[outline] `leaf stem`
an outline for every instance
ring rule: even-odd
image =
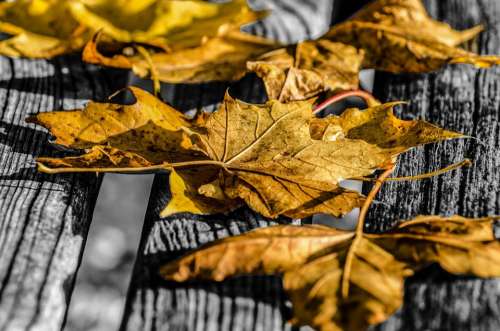
[[[317,114],[329,106],[346,98],[351,97],[358,97],[362,98],[369,107],[380,103],[373,97],[373,95],[368,92],[357,89],[359,90],[354,90],[342,92],[332,96],[318,105],[314,109],[313,114]]]
[[[472,161],[468,159],[464,159],[464,160],[453,164],[444,168],[434,171],[426,173],[413,176],[395,177],[390,178],[386,178],[385,181],[411,181],[431,178],[437,176],[441,175],[446,173],[464,166],[468,166],[472,165]],[[354,177],[348,179],[369,182],[374,182],[380,179],[369,178],[365,177]]]
[[[347,253],[342,280],[341,289],[342,297],[347,299],[349,292],[349,283],[350,275],[352,267],[353,260],[356,249],[363,236],[363,232],[365,219],[369,208],[375,197],[381,188],[386,179],[394,170],[394,165],[391,165],[388,169],[383,172],[377,179],[373,187],[369,193],[362,207],[361,208],[355,233],[355,236],[351,245]]]
[[[220,166],[224,168],[227,165],[224,163],[219,161],[207,160],[201,160],[199,161],[192,161],[173,163],[165,163],[157,165],[148,166],[144,167],[132,167],[114,168],[110,167],[96,168],[52,168],[48,167],[41,162],[37,162],[38,167],[38,171],[50,174],[67,173],[95,172],[98,173],[106,172],[111,173],[143,173],[159,171],[164,170],[168,171],[169,170],[175,168],[198,166],[215,165]]]
[[[153,61],[149,52],[142,46],[136,46],[138,51],[145,59],[150,69],[150,72],[151,78],[153,82],[153,88],[154,96],[159,96],[161,91],[161,86],[159,78],[159,74],[157,69]]]

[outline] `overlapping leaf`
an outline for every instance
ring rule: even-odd
[[[284,215],[295,218],[324,213],[340,216],[359,206],[364,200],[360,194],[340,187],[339,182],[345,179],[368,175],[391,164],[399,153],[417,145],[461,136],[421,121],[400,121],[392,115],[393,104],[382,105],[363,112],[353,109],[338,117],[318,119],[313,116],[311,101],[284,103],[275,100],[259,105],[242,102],[227,94],[218,111],[208,115],[204,113],[191,122],[182,115],[149,94],[136,88],[131,88],[137,102],[130,105],[121,105],[92,102],[83,110],[39,114],[29,120],[47,127],[56,138],[56,143],[73,148],[88,149],[88,153],[79,157],[57,158],[39,158],[40,170],[52,173],[77,171],[142,172],[175,170],[171,175],[172,199],[162,215],[183,211],[204,214],[232,210],[244,202],[262,215],[269,217]]]
[[[76,0],[19,0],[0,4],[0,31],[14,36],[0,43],[0,53],[11,56],[41,57],[48,58],[82,49],[96,31],[101,30],[109,49],[117,49],[116,42],[131,43],[139,43],[144,46],[150,46],[162,52],[197,47],[204,44],[207,39],[219,37],[227,31],[238,31],[241,26],[263,17],[267,13],[250,10],[245,0],[235,0],[224,3],[213,3],[197,0],[148,0],[144,1]],[[239,47],[237,38],[234,39],[235,48]],[[255,38],[256,46],[259,45],[260,38]],[[213,48],[207,48],[205,52],[214,52]],[[98,58],[90,62],[98,63]],[[109,61],[105,65],[115,64]],[[269,49],[263,48],[262,53]]]
[[[383,322],[402,305],[404,279],[430,264],[437,263],[448,272],[459,275],[474,275],[482,277],[500,277],[500,245],[493,235],[491,219],[467,219],[460,217],[442,218],[435,216],[420,216],[413,220],[402,223],[392,230],[383,234],[365,234],[357,246],[349,275],[349,295],[345,298],[341,291],[347,252],[353,241],[354,233],[317,225],[313,226],[279,226],[255,230],[239,236],[222,239],[206,246],[166,265],[159,271],[167,280],[182,281],[201,279],[221,281],[229,277],[248,274],[261,275],[283,275],[283,286],[293,304],[294,316],[292,322],[301,325],[309,325],[320,330],[365,330],[369,325]]]
[[[138,76],[151,78],[159,81],[175,83],[195,83],[211,81],[224,81],[240,79],[246,72],[246,62],[278,46],[274,41],[241,32],[239,27],[263,17],[266,13],[251,11],[244,0],[234,0],[230,2],[217,4],[200,1],[173,0],[160,2],[156,1],[147,8],[140,8],[141,12],[146,12],[145,16],[155,16],[152,20],[142,19],[133,12],[111,17],[107,14],[116,4],[107,0],[101,0],[106,6],[95,5],[86,7],[81,3],[74,12],[81,21],[93,21],[106,28],[106,34],[122,44],[101,42],[98,34],[86,45],[83,55],[84,61],[107,66],[132,69]],[[137,31],[132,29],[130,21],[134,25],[148,25]],[[153,46],[144,50],[143,45]]]
[[[22,0],[10,2],[0,2],[0,31],[13,36],[0,42],[0,54],[15,57],[21,56],[37,58],[49,58],[58,55],[75,51],[81,49],[85,44],[87,40],[91,37],[91,33],[84,27],[79,24],[71,15],[66,0]]]
[[[252,11],[248,6],[246,0],[236,0],[220,3],[213,3],[197,0],[148,0],[144,1],[108,0],[81,0],[69,2],[71,11],[76,20],[82,24],[91,27],[97,27],[103,31],[106,36],[116,41],[128,43],[133,42],[155,46],[165,49],[181,49],[200,45],[203,39],[217,36],[221,29],[238,29],[243,25],[257,20],[265,16],[265,12]]]
[[[151,49],[146,53],[140,48],[123,45],[116,49],[108,56],[99,51],[99,35],[95,36],[86,46],[83,53],[83,58],[86,62],[113,67],[132,69],[138,76],[157,79],[164,82],[179,83],[196,83],[212,81],[228,81],[240,79],[246,72],[246,62],[277,46],[273,41],[243,33],[236,30],[222,30],[218,36],[206,39],[198,46],[169,51]]]
[[[192,159],[193,151],[188,151],[190,144],[184,138],[182,129],[190,126],[189,122],[182,114],[145,91],[134,87],[129,88],[135,100],[133,104],[127,105],[108,103],[90,102],[83,110],[63,111],[57,111],[37,114],[27,120],[47,127],[56,138],[55,143],[67,147],[77,149],[88,149],[94,146],[101,146],[112,147],[118,150],[134,153],[145,160],[144,166],[188,159]],[[107,157],[106,153],[100,152],[93,153],[104,161]],[[54,159],[49,162],[52,167],[58,167],[59,159]],[[110,157],[108,166],[112,167],[114,163]]]
[[[403,102],[390,102],[362,110],[355,108],[348,108],[339,116],[330,116],[323,118],[313,118],[310,125],[310,131],[311,135],[314,139],[325,140],[335,140],[344,138],[353,139],[359,139],[378,146],[381,148],[390,150],[396,153],[400,153],[420,144],[431,143],[446,138],[456,138],[461,136],[456,133],[440,129],[440,128],[424,121],[408,121],[402,120],[396,117],[393,112],[393,108]]]

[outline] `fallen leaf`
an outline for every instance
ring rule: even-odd
[[[464,42],[473,39],[483,28],[479,26],[463,31],[453,30],[449,25],[434,20],[430,18],[420,0],[377,0],[366,6],[348,20],[333,27],[324,37],[333,41],[340,42],[351,45],[364,51],[365,55],[363,63],[363,68],[374,68],[395,73],[410,72],[427,72],[436,70],[448,63],[468,63],[480,67],[489,67],[500,63],[500,56],[482,56],[457,47]]]
[[[217,36],[221,30],[236,29],[243,25],[256,21],[266,15],[266,11],[252,11],[245,0],[235,0],[219,3],[213,3],[196,0],[148,0],[144,1],[108,0],[81,0],[69,2],[69,7],[74,18],[83,25],[90,27],[94,27],[94,31],[101,29],[106,36],[114,41],[129,43],[134,42],[159,47],[165,49],[182,49],[200,45],[203,39]]]
[[[227,93],[218,111],[198,116],[195,120],[189,121],[176,111],[145,92],[132,88],[136,102],[129,106],[91,102],[83,111],[57,112],[39,114],[29,120],[49,128],[56,137],[56,143],[73,148],[94,148],[81,157],[55,158],[40,158],[40,170],[51,173],[80,171],[97,172],[133,172],[136,163],[136,172],[169,171],[173,170],[171,184],[172,199],[162,216],[182,211],[209,214],[217,210],[232,210],[244,202],[262,215],[273,218],[281,215],[298,218],[324,213],[340,216],[361,205],[365,198],[358,193],[338,186],[341,180],[369,175],[392,164],[397,155],[413,146],[462,136],[419,121],[399,122],[391,113],[392,104],[376,107],[364,112],[353,110],[335,120],[329,118],[321,120],[314,118],[311,101],[283,103],[273,100],[263,104],[249,104],[233,98]],[[331,135],[329,126],[340,126],[339,134]],[[391,135],[395,135],[394,142],[386,142]]]
[[[244,0],[235,0],[225,3],[210,3],[202,1],[173,0],[160,2],[156,1],[147,6],[140,5],[135,9],[143,15],[155,18],[141,20],[134,10],[128,9],[125,15],[116,14],[110,18],[109,14],[115,6],[120,6],[108,0],[99,0],[97,5],[93,4],[98,15],[81,3],[77,5],[80,21],[95,20],[97,25],[107,27],[103,32],[95,35],[86,45],[83,52],[83,60],[90,63],[120,68],[131,69],[140,77],[153,79],[159,87],[159,81],[174,83],[197,83],[213,81],[225,81],[238,80],[246,74],[246,62],[278,46],[277,42],[238,31],[242,25],[252,22],[265,16],[266,12],[256,12],[251,10]],[[100,42],[104,34],[104,42]]]
[[[247,73],[246,62],[278,46],[276,43],[267,39],[243,33],[236,30],[230,30],[215,37],[206,39],[198,46],[169,51],[157,50],[152,49],[149,55],[138,51],[129,45],[123,45],[122,49],[106,57],[99,49],[100,34],[96,35],[86,46],[83,53],[83,60],[90,63],[120,68],[131,69],[138,77],[158,79],[163,82],[176,83],[197,83],[213,81],[227,81],[238,80]]]
[[[27,0],[21,1],[4,2],[0,3],[0,31],[12,37],[0,41],[0,54],[14,57],[49,58],[59,55],[76,51],[83,47],[92,34],[73,19],[67,5],[68,1],[62,0]]]
[[[364,330],[370,325],[383,322],[401,306],[404,292],[404,279],[435,262],[448,272],[459,275],[473,275],[481,277],[500,277],[500,244],[496,241],[492,229],[492,219],[468,219],[457,216],[446,218],[434,216],[420,216],[413,220],[401,223],[391,231],[381,234],[365,234],[360,238],[354,254],[348,280],[350,291],[347,297],[342,296],[341,288],[348,251],[355,239],[355,233],[318,225],[306,226],[278,226],[254,230],[244,234],[223,239],[207,245],[162,267],[160,273],[165,279],[180,282],[197,279],[221,281],[230,277],[242,275],[282,275],[284,288],[293,305],[294,317],[292,322],[299,325],[309,325],[319,330]]]
[[[327,91],[335,92],[341,90],[349,90],[358,88],[359,82],[358,75],[363,59],[363,51],[358,51],[355,47],[323,39],[315,41],[305,41],[290,47],[272,51],[261,56],[255,61],[248,61],[247,66],[248,70],[254,72],[263,79],[268,97],[283,102],[305,100],[315,96],[322,92]]]
[[[241,26],[264,17],[267,13],[263,11],[252,11],[244,0],[235,0],[223,3],[212,3],[196,0],[147,0],[143,1],[105,0],[21,0],[0,3],[0,31],[13,36],[0,42],[0,54],[11,56],[20,56],[36,58],[48,58],[81,50],[97,31],[101,31],[106,41],[111,44],[119,42],[138,43],[165,51],[186,49],[202,45],[206,39],[220,36],[230,30],[237,30]]]

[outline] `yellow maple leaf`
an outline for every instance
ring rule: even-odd
[[[97,31],[101,31],[106,41],[113,44],[117,42],[136,43],[165,51],[182,49],[199,46],[208,38],[216,37],[228,30],[238,30],[240,26],[254,21],[266,15],[265,11],[252,11],[244,0],[235,0],[225,3],[213,3],[197,0],[148,0],[144,1],[102,0],[16,0],[16,1],[0,3],[0,31],[13,36],[0,42],[0,54],[11,56],[21,56],[37,58],[48,58],[81,50]]]
[[[131,106],[92,102],[83,110],[39,114],[28,120],[46,126],[56,138],[56,143],[69,147],[88,149],[88,153],[81,156],[62,158],[38,158],[40,170],[48,173],[71,172],[136,172],[172,171],[170,181],[172,197],[162,216],[178,212],[190,212],[204,214],[231,210],[244,203],[268,218],[283,215],[296,218],[322,213],[340,216],[361,205],[365,198],[358,193],[338,186],[341,180],[369,175],[392,164],[396,156],[413,146],[462,136],[421,121],[400,121],[392,115],[393,104],[378,106],[365,111],[351,110],[339,117],[315,119],[310,101],[283,103],[274,100],[263,104],[249,104],[233,98],[227,93],[219,110],[209,115],[202,115],[191,121],[149,94],[136,88],[132,88],[136,101]]]
[[[14,57],[51,58],[51,57],[80,50],[91,36],[90,32],[73,19],[65,0],[21,0],[17,1],[0,3],[0,31],[13,36],[0,42],[0,54]]]

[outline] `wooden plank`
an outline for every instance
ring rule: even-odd
[[[500,68],[480,70],[467,65],[451,65],[435,73],[423,75],[395,75],[383,74],[377,75],[375,86],[377,94],[382,100],[409,100],[411,105],[399,108],[398,115],[407,118],[423,118],[446,128],[456,130],[480,139],[482,144],[475,140],[461,140],[442,143],[420,148],[401,157],[395,176],[413,175],[440,168],[467,157],[474,161],[474,166],[426,181],[387,183],[377,199],[386,203],[374,205],[369,215],[368,230],[376,231],[385,229],[401,219],[407,219],[419,214],[461,215],[472,216],[498,215],[500,211],[500,156],[498,152],[500,147]],[[496,279],[484,280],[475,278],[450,276],[437,268],[429,268],[407,282],[404,307],[393,317],[376,330],[500,330],[500,281]],[[428,0],[427,6],[433,16],[449,23],[455,28],[462,29],[481,23],[486,24],[486,31],[479,37],[477,45],[480,52],[486,54],[500,54],[500,2],[496,0]]]
[[[111,77],[110,72],[83,65],[77,55],[48,61],[44,60],[11,59],[0,57],[0,237],[0,330],[60,330],[63,326],[67,308],[85,240],[101,178],[91,175],[74,175],[50,176],[37,173],[33,163],[36,155],[56,155],[55,149],[49,145],[46,131],[24,121],[27,115],[56,109],[70,109],[80,106],[89,99],[103,98],[110,93],[110,82],[117,82],[120,76],[126,82],[124,75]]]
[[[291,328],[286,322],[289,312],[279,278],[270,277],[250,277],[237,279],[218,284],[212,283],[177,284],[164,281],[157,276],[159,266],[189,250],[216,239],[241,233],[254,228],[275,224],[281,220],[268,221],[245,207],[225,217],[219,216],[202,217],[186,214],[160,219],[158,214],[169,198],[168,176],[156,176],[145,221],[141,242],[126,305],[122,330],[207,330],[211,331],[228,330],[281,330]],[[300,2],[292,0],[261,1],[253,3],[259,5],[268,4],[273,10],[273,15],[260,24],[249,27],[250,32],[290,42],[318,35],[327,29],[331,19],[331,0],[309,0]],[[203,107],[207,110],[214,110],[222,98],[228,85],[232,94],[246,101],[261,102],[265,99],[261,83],[254,77],[250,76],[235,84],[213,84],[182,86],[164,85],[164,97],[178,109],[185,111]]]

